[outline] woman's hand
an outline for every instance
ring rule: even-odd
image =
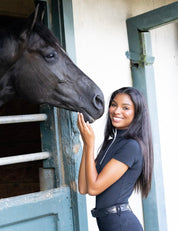
[[[91,195],[97,195],[101,193],[109,187],[114,183],[127,171],[128,167],[127,165],[117,160],[113,159],[110,160],[105,166],[102,171],[98,174],[94,158],[94,148],[95,136],[93,130],[91,126],[88,122],[85,123],[84,119],[82,114],[78,113],[78,127],[80,131],[84,144],[82,159],[80,167],[79,176],[79,189],[80,193],[85,194],[87,193]]]
[[[90,124],[88,123],[90,122],[85,122],[84,119],[83,114],[79,113],[78,112],[78,117],[77,124],[81,134],[82,138],[83,141],[85,145],[94,145],[95,139],[94,131],[93,130]]]

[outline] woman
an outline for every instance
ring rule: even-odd
[[[132,212],[128,204],[128,200],[134,189],[141,191],[142,197],[147,197],[148,194],[151,188],[151,183],[153,163],[153,153],[150,124],[147,105],[143,96],[137,89],[130,87],[125,87],[113,92],[110,98],[108,116],[105,131],[104,141],[98,156],[94,160],[94,154],[95,136],[90,124],[84,121],[82,113],[78,115],[78,126],[84,143],[83,152],[79,174],[79,192],[82,194],[96,195],[96,208],[92,210],[92,215],[97,218],[97,223],[100,231],[142,231],[143,229],[140,223],[136,217]]]

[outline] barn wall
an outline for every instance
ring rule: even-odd
[[[125,86],[132,86],[132,83],[130,67],[130,62],[126,57],[125,52],[128,51],[128,44],[126,24],[126,19],[133,16],[140,14],[171,3],[176,1],[164,0],[101,0],[84,0],[86,1],[78,0],[73,0],[74,24],[76,48],[77,64],[80,68],[100,86],[104,93],[106,102],[106,110],[107,108],[108,100],[111,93],[118,88]],[[102,141],[105,122],[106,114],[103,117],[95,122],[93,125],[96,135],[96,151]],[[139,195],[134,194],[131,198],[130,202],[133,210],[137,215],[142,224],[143,223],[141,199]],[[90,214],[90,210],[94,205],[94,198],[90,197],[87,197],[89,227],[89,231],[97,230],[95,221]],[[164,60],[165,56],[159,40],[161,36],[160,33],[154,32],[152,38],[154,47],[160,47],[159,52],[159,60]],[[172,45],[172,49],[171,58],[173,55],[176,64],[178,60],[173,51],[177,48],[176,41],[169,40],[169,36],[164,38],[164,45],[171,43]],[[161,137],[163,137],[164,129],[164,123],[160,124],[162,130]],[[155,65],[156,69],[160,71],[161,67],[156,62]],[[178,28],[174,26],[173,30],[174,32],[174,37]],[[161,98],[161,92],[158,91],[159,99]],[[156,85],[158,90],[159,81],[157,81]],[[159,100],[160,106],[163,101]],[[157,71],[158,75],[163,73]],[[165,137],[160,139],[162,140],[166,139]],[[166,163],[166,158],[164,158],[164,162]],[[168,29],[164,29],[166,32]],[[165,80],[165,86],[167,84]],[[175,69],[173,71],[175,74]],[[171,90],[169,92],[171,95]]]

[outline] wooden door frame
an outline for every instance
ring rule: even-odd
[[[147,199],[143,199],[143,207],[144,219],[145,231],[167,231],[167,226],[166,213],[164,191],[163,179],[162,166],[160,146],[159,135],[158,120],[156,100],[156,95],[154,73],[153,67],[154,57],[152,57],[151,42],[150,30],[168,23],[170,23],[178,19],[178,1],[173,3],[148,12],[131,18],[127,19],[127,27],[129,46],[129,52],[126,53],[127,57],[131,60],[131,69],[133,82],[133,86],[143,92],[147,99],[150,113],[152,130],[153,135],[154,155],[154,172],[152,185],[152,189]]]
[[[78,192],[78,175],[82,152],[77,125],[77,113],[65,110],[47,106],[49,107],[42,107],[42,111],[49,115],[48,120],[41,125],[42,139],[42,151],[48,150],[53,154],[51,159],[44,161],[44,166],[43,175],[49,176],[54,183],[55,187],[62,187],[66,186],[70,187],[71,203],[74,230],[79,231],[88,230],[86,202],[86,197]],[[47,21],[48,27],[52,30],[55,35],[61,42],[61,44],[75,64],[75,45],[74,30],[73,13],[72,0],[41,0],[37,2],[45,2],[47,7]],[[49,177],[46,177],[45,188],[50,189],[51,185],[48,185]],[[50,171],[55,168],[54,174]]]

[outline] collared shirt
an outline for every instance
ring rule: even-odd
[[[129,167],[128,169],[121,178],[103,192],[96,196],[96,208],[103,208],[118,204],[128,203],[128,200],[134,189],[135,184],[137,180],[141,173],[143,165],[143,158],[141,148],[139,144],[136,140],[132,139],[127,139],[122,137],[123,131],[118,129],[116,137],[114,141],[110,140],[107,146],[100,157],[98,161],[96,167],[99,174],[106,164],[113,158],[125,164]]]

